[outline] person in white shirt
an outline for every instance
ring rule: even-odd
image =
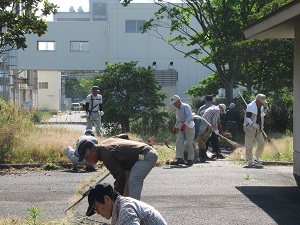
[[[257,98],[247,105],[244,121],[245,140],[246,154],[246,159],[248,162],[248,166],[251,167],[261,163],[258,158],[259,157],[260,157],[263,152],[265,143],[262,131],[263,131],[264,125],[264,121],[265,111],[263,105],[267,103],[266,98],[266,96],[262,94],[259,94],[255,97]],[[254,155],[252,155],[252,151],[253,147],[255,141],[256,141],[257,147]]]
[[[102,107],[103,102],[102,95],[99,94],[99,87],[97,86],[93,86],[92,89],[92,93],[86,97],[86,101],[85,105],[86,111],[86,115],[87,121],[86,130],[91,129],[92,129],[93,125],[96,127],[96,131],[97,135],[102,135],[101,128],[101,118],[104,114],[103,109],[103,105]]]
[[[172,128],[172,133],[175,134],[178,132],[176,143],[176,160],[170,163],[173,165],[186,164],[188,166],[192,166],[194,161],[194,146],[193,146],[195,130],[195,124],[193,120],[192,112],[191,108],[188,104],[181,102],[181,100],[179,96],[177,94],[170,98],[171,102],[170,104],[174,106],[176,109],[176,122],[173,129]],[[186,147],[188,152],[187,161],[185,164],[184,156],[184,143],[186,140]]]

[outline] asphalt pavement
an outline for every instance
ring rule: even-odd
[[[195,164],[191,167],[181,166],[164,166],[154,168],[147,177],[145,181],[141,200],[157,208],[169,224],[175,225],[190,224],[194,225],[203,224],[292,224],[300,224],[300,191],[294,179],[291,166],[263,166],[255,168],[248,168],[234,163],[225,159],[225,160],[210,161],[202,164]],[[56,171],[21,171],[7,174],[2,173],[0,177],[1,182],[0,191],[0,218],[28,218],[27,210],[33,206],[37,206],[43,211],[42,218],[50,220],[59,220],[67,217],[63,210],[81,196],[75,193],[85,180],[97,180],[101,178],[100,172],[84,173],[86,172],[74,173],[68,169]],[[87,197],[74,210],[76,215],[84,215],[87,207]],[[113,184],[114,180],[110,174],[104,181]],[[92,219],[107,222],[98,215],[93,215]]]
[[[300,224],[300,191],[294,178],[292,165],[265,165],[254,168],[248,168],[225,159],[224,160],[210,161],[206,163],[196,164],[190,167],[182,166],[167,166],[155,167],[145,179],[141,200],[153,206],[159,210],[169,225],[178,225],[189,224],[193,225],[206,224],[210,225],[219,224],[231,225],[254,224],[274,224],[291,225]],[[0,170],[0,218],[28,218],[27,210],[37,205],[41,211],[41,218],[45,220],[54,220],[58,221],[80,215],[84,215],[87,207],[87,198],[83,199],[68,216],[64,213],[65,209],[82,196],[76,192],[86,183],[92,185],[102,177],[101,172],[86,172],[82,171],[75,173],[68,169],[53,171],[33,171],[22,169],[7,173],[6,170]],[[73,126],[84,131],[85,127],[85,119],[80,118],[83,112],[71,112],[56,116],[50,119],[46,124],[54,125]],[[92,219],[100,221],[109,222],[97,215],[92,215]],[[104,181],[113,184],[114,180],[110,174]],[[85,190],[89,189],[88,185]]]

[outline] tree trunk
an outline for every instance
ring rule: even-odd
[[[225,87],[225,93],[226,99],[226,103],[228,106],[231,102],[232,104],[233,98],[233,94],[234,82],[234,78],[232,78],[224,85]]]
[[[130,126],[129,119],[127,119],[123,121],[121,125],[122,127],[122,132],[125,133],[129,133],[130,131]]]

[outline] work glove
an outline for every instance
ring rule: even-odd
[[[259,125],[256,123],[252,123],[252,126],[257,129],[259,128]]]
[[[213,132],[217,135],[219,135],[219,130],[214,130]]]
[[[150,139],[147,140],[147,141],[150,146],[154,145],[154,141]]]
[[[182,132],[185,131],[186,128],[186,124],[182,124],[181,129]]]
[[[100,116],[103,116],[104,114],[104,112],[102,111],[100,111]]]
[[[223,128],[221,124],[218,124],[218,129],[220,130],[224,129]]]
[[[86,112],[86,118],[89,118],[90,117],[90,113],[88,112]]]
[[[177,130],[178,129],[174,127],[171,132],[174,134],[176,134]]]

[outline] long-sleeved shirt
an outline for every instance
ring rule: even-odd
[[[213,132],[214,131],[218,131],[218,124],[220,116],[220,111],[219,106],[212,106],[205,110],[205,111],[203,115],[203,118],[207,120],[207,122],[209,122],[212,127]]]
[[[125,197],[119,196],[114,203],[113,207],[111,223],[113,225],[139,225],[137,224],[146,225],[167,225],[167,223],[158,211],[153,207],[143,202],[129,197]]]
[[[119,136],[106,139],[97,146],[98,154],[98,159],[103,162],[105,166],[110,172],[115,179],[114,185],[114,189],[123,195],[126,182],[126,177],[125,170],[130,170],[138,159],[139,158],[139,154],[143,154],[145,150],[149,150],[150,146],[144,143],[131,140],[129,140],[127,135],[122,135],[124,136],[119,135]]]
[[[198,110],[197,115],[199,116],[203,116],[204,113],[206,109],[207,109],[212,106],[215,106],[211,103],[206,103],[205,105],[201,106]]]
[[[192,120],[193,119],[191,107],[187,104],[182,102],[179,108],[177,108],[176,115],[176,122],[174,127],[178,129],[183,123],[187,125],[187,127]]]

